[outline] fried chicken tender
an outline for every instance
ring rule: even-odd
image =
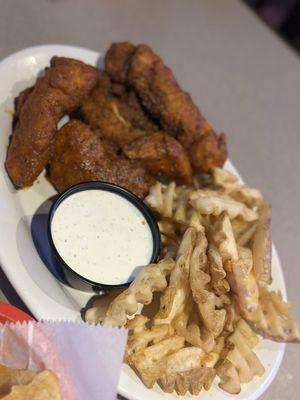
[[[115,82],[125,83],[135,90],[142,101],[143,105],[155,119],[159,120],[163,129],[167,132],[173,134],[189,152],[191,162],[193,166],[206,172],[215,167],[221,167],[227,158],[226,139],[224,134],[218,136],[194,103],[190,95],[182,90],[176,80],[171,70],[165,66],[161,58],[153,52],[149,46],[142,44],[134,47],[131,43],[114,43],[108,51],[105,58],[105,67],[107,72]]]
[[[15,110],[13,118],[13,129],[15,129],[17,122],[18,122],[21,110],[27,99],[30,93],[33,91],[34,87],[28,87],[19,93],[19,95],[14,99]]]
[[[33,89],[22,94],[17,105],[18,120],[12,135],[11,142],[9,146],[5,165],[10,178],[16,187],[21,188],[32,185],[35,180],[49,161],[52,141],[56,132],[57,123],[64,114],[74,111],[96,83],[98,74],[97,69],[80,61],[62,57],[52,57],[50,64],[50,68],[47,68],[43,77],[38,79]]]
[[[192,180],[192,171],[188,156],[181,144],[174,138],[162,132],[156,132],[150,135],[143,136],[126,145],[123,149],[124,154],[130,159],[141,161],[142,165],[153,175],[167,177],[180,183],[190,184]]]
[[[100,138],[104,138],[113,142],[120,148],[127,143],[143,135],[148,131],[156,128],[154,124],[147,118],[136,96],[133,92],[128,92],[125,87],[118,86],[118,90],[119,96],[115,95],[112,91],[113,90],[111,81],[107,74],[100,72],[97,85],[83,103],[80,112],[82,118]]]
[[[132,58],[136,50],[136,46],[128,42],[123,42],[119,43],[113,43],[106,53],[105,60],[105,69],[108,73],[111,78],[116,82],[123,83],[127,83],[127,76],[130,66]]]
[[[133,164],[130,160],[122,159],[108,152],[106,147],[85,124],[77,120],[72,120],[63,126],[58,132],[55,139],[54,144],[53,156],[50,162],[49,171],[50,180],[56,189],[60,192],[69,187],[80,182],[101,180],[122,186],[131,191],[142,199],[148,193],[149,187],[153,184],[154,180],[145,170],[136,163]]]

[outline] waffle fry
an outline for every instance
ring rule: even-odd
[[[210,273],[212,286],[213,290],[216,295],[221,295],[229,292],[230,288],[228,281],[226,279],[226,273],[223,267],[223,264],[221,256],[217,248],[211,242],[208,247],[208,253],[207,251],[208,259],[209,271]]]
[[[175,319],[173,323],[175,331],[177,334],[184,337],[187,343],[200,348],[207,353],[211,352],[215,345],[214,335],[210,332],[206,330],[203,326],[200,327],[201,324],[198,311],[191,294],[188,300],[182,313]]]
[[[206,367],[200,367],[193,369],[177,373],[167,377],[167,379],[161,379],[161,384],[165,391],[170,392],[176,388],[177,393],[180,395],[185,395],[189,391],[193,395],[198,395],[204,386],[204,390],[209,390],[216,375],[216,373],[214,369]]]
[[[259,293],[257,284],[252,270],[253,266],[252,254],[250,249],[242,247],[238,247],[238,260],[234,260],[231,264],[233,279],[234,279],[237,297],[237,300],[241,309],[250,312],[256,311],[258,307],[258,301]]]
[[[219,386],[230,393],[235,394],[239,393],[241,390],[241,383],[248,383],[256,376],[262,376],[265,372],[264,368],[256,355],[252,350],[258,342],[258,340],[255,334],[242,318],[240,319],[237,324],[234,332],[227,338],[227,345],[229,349],[223,362],[217,369],[217,373],[221,380]]]
[[[190,291],[189,284],[189,277],[190,261],[196,238],[196,230],[192,227],[187,229],[184,235],[178,251],[178,254],[175,266],[171,273],[169,284],[162,296],[160,302],[160,308],[158,314],[154,317],[155,324],[170,324],[183,310]]]
[[[161,377],[163,373],[166,369],[167,361],[167,356],[183,348],[184,346],[184,338],[177,335],[173,335],[173,336],[166,338],[159,342],[147,347],[132,355],[130,359],[130,365],[136,369],[140,376],[143,382],[148,388],[152,388],[157,380]]]
[[[226,392],[232,394],[239,394],[241,390],[241,386],[240,381],[237,370],[234,366],[229,360],[225,360],[217,369],[217,374],[221,380],[218,386]]]
[[[242,383],[247,383],[251,381],[254,376],[262,376],[264,373],[264,368],[256,355],[252,350],[253,346],[253,339],[251,336],[248,340],[248,337],[244,335],[244,331],[239,331],[239,322],[237,327],[233,334],[228,338],[228,341],[234,344],[234,348],[228,353],[227,358],[235,366],[238,371],[241,384]]]
[[[227,171],[221,168],[214,168],[213,171],[214,184],[222,188],[223,192],[227,194],[234,199],[243,203],[250,207],[256,206],[260,206],[263,200],[263,196],[259,190],[240,184],[238,178],[234,175]]]
[[[242,312],[246,320],[253,324],[256,330],[264,336],[272,340],[280,342],[300,342],[300,336],[299,329],[292,312],[290,304],[282,300],[282,296],[280,292],[270,291],[264,288],[260,288],[259,295],[259,304],[257,310],[253,312]]]
[[[220,334],[223,329],[225,322],[226,314],[226,310],[216,310],[216,301],[214,293],[208,290],[208,286],[207,286],[211,279],[207,271],[207,258],[206,254],[207,248],[207,241],[203,227],[203,232],[199,231],[197,234],[197,241],[191,257],[190,276],[190,284],[194,300],[197,303],[199,311],[203,320],[205,327],[216,337]]]
[[[254,234],[252,247],[253,257],[254,271],[258,284],[263,285],[269,285],[272,281],[271,271],[272,253],[271,228],[270,229],[271,221],[271,210],[270,206],[265,202],[260,212],[256,230]]]
[[[146,327],[146,323],[149,322],[149,318],[141,315],[137,315],[132,319],[127,322],[126,326],[129,330],[129,334],[125,357],[126,361],[130,364],[133,356],[148,346],[150,342],[157,343],[169,336],[173,333],[170,325],[164,325],[154,326],[150,329]]]
[[[200,212],[200,214],[217,216],[225,211],[228,215],[230,219],[235,219],[233,218],[239,217],[246,221],[250,222],[257,220],[258,216],[257,212],[249,208],[243,203],[221,195],[217,193],[213,193],[209,191],[198,190],[190,193],[190,203],[194,209]]]
[[[184,187],[176,190],[176,184],[173,182],[167,185],[163,185],[162,183],[156,181],[156,184],[150,188],[149,195],[145,199],[145,203],[156,212],[163,217],[170,218],[174,219],[175,213],[179,221],[181,220],[186,221],[185,214],[188,200],[188,196],[189,190]]]
[[[122,291],[122,290],[117,289],[107,293],[104,295],[95,297],[92,302],[91,307],[86,310],[84,316],[85,321],[91,324],[95,324],[102,323],[105,318],[106,314],[107,311],[111,303]]]
[[[238,254],[237,245],[234,236],[231,223],[229,218],[226,213],[222,213],[219,217],[216,217],[214,221],[211,230],[212,234],[212,240],[215,244],[218,249],[225,266],[227,261],[233,261],[238,260]]]
[[[198,212],[190,207],[189,202],[189,197],[192,189],[185,186],[178,186],[173,182],[168,185],[164,185],[158,182],[150,189],[149,195],[145,199],[146,204],[163,218],[167,218],[170,226],[174,226],[174,222],[183,225],[184,231],[188,226],[192,226],[198,229],[203,220]]]
[[[207,354],[197,347],[186,347],[167,357],[166,364],[166,368],[160,378],[160,382],[165,391],[171,393],[176,389],[179,395],[185,395],[187,391],[194,395],[198,395],[203,386],[207,390],[209,389],[216,373],[213,367],[218,359],[218,355],[213,353]]]
[[[108,309],[105,317],[103,321],[103,325],[110,326],[123,326],[127,323],[128,316],[134,315],[138,310],[138,304],[149,304],[152,300],[154,291],[163,291],[167,286],[166,275],[168,275],[174,266],[174,261],[171,259],[165,259],[156,264],[151,264],[143,268],[136,277],[129,287],[113,300]]]

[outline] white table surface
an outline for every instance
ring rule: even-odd
[[[273,205],[273,237],[283,264],[289,297],[294,303],[297,316],[300,321],[300,274],[299,270],[300,250],[300,178],[300,66],[299,57],[243,4],[236,0],[85,0],[0,0],[0,59],[22,48],[38,44],[57,43],[79,45],[104,52],[112,41],[129,40],[135,43],[145,42],[151,45],[173,69],[179,81],[186,90],[190,91],[203,112],[218,130],[224,130],[228,135],[230,157],[248,183],[260,188]],[[300,363],[300,347],[290,345],[288,349],[278,376],[267,392],[261,397],[265,400],[299,399],[300,395],[299,367]],[[0,279],[0,287],[7,291],[7,284]],[[9,301],[16,303],[10,291]]]

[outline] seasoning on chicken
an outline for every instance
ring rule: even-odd
[[[141,44],[135,47],[129,43],[114,43],[106,54],[105,61],[106,72],[117,82],[125,83],[136,91],[144,106],[155,119],[159,120],[163,129],[177,138],[188,151],[193,166],[207,172],[214,167],[221,167],[225,162],[227,155],[225,133],[218,136],[213,129],[202,115],[189,94],[181,89],[171,70],[165,66],[161,58],[153,52],[149,46]]]
[[[143,199],[148,193],[150,187],[154,182],[154,178],[142,167],[138,163],[123,159],[107,151],[101,140],[92,132],[88,126],[77,120],[72,120],[63,126],[58,132],[55,138],[53,156],[50,161],[49,170],[49,176],[50,180],[56,189],[60,192],[69,187],[75,184],[87,181],[96,181],[100,180],[116,184],[124,187]]]
[[[128,42],[123,42],[119,43],[113,43],[108,50],[105,57],[105,69],[113,81],[120,83],[127,83],[127,74],[131,64],[131,60],[136,50],[136,46]]]
[[[17,121],[8,150],[5,165],[10,178],[16,187],[20,188],[32,185],[35,180],[49,161],[51,146],[57,127],[57,123],[64,114],[74,111],[96,83],[98,75],[97,69],[80,61],[62,57],[52,57],[50,64],[50,68],[46,68],[44,76],[38,79],[33,89],[23,92],[17,105]]]
[[[129,142],[144,134],[148,131],[155,128],[155,124],[151,122],[145,114],[134,93],[128,92],[126,88],[119,85],[113,89],[109,76],[101,72],[99,75],[98,83],[89,96],[84,101],[80,110],[80,114],[83,119],[100,138],[104,138],[113,142],[120,147]],[[117,94],[113,94],[114,89]]]
[[[192,170],[188,156],[185,150],[177,140],[169,135],[162,132],[156,132],[152,134],[143,136],[126,145],[123,149],[124,154],[130,159],[136,160],[140,161],[145,168],[152,174],[159,177],[166,177],[179,183],[189,184],[192,180]]]

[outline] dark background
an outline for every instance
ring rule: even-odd
[[[300,54],[300,0],[244,0],[261,18],[263,20],[280,35]]]

